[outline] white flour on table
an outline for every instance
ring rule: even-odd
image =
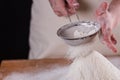
[[[69,69],[69,71],[66,78],[68,79],[66,80],[120,80],[120,70],[111,63],[103,56],[98,52],[96,51],[94,51],[92,52],[86,56],[82,56],[75,58],[73,63],[71,65]]]
[[[54,69],[50,70],[47,70],[43,72],[40,71],[35,73],[30,72],[32,73],[24,72],[25,73],[14,72],[10,74],[2,80],[64,80],[65,79],[64,75],[65,76],[68,70],[68,67],[61,67],[59,68]]]
[[[89,55],[85,57],[80,57],[75,59],[73,63],[69,66],[56,68],[54,69],[42,71],[42,72],[40,71],[32,73],[31,71],[31,73],[25,72],[24,73],[14,72],[5,77],[3,80],[120,80],[120,70],[119,70],[103,56],[99,53],[95,51],[94,51]],[[116,59],[119,60],[120,60],[120,59]],[[119,65],[118,67],[120,67]]]

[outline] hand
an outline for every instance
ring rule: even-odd
[[[108,5],[105,1],[104,3],[102,3],[98,9],[97,8],[96,15],[97,19],[101,26],[102,38],[102,39],[106,46],[107,45],[113,52],[117,52],[117,50],[115,46],[115,45],[117,42],[114,36],[113,35],[112,30],[115,26],[116,28],[117,22],[117,16],[116,18],[114,12],[110,12],[108,9],[109,6]]]
[[[79,7],[79,4],[77,0],[49,0],[50,3],[53,10],[55,14],[61,17],[61,16],[65,16],[72,15],[76,13],[76,9],[80,8]]]

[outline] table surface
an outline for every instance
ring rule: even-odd
[[[39,60],[14,60],[2,61],[0,68],[0,74],[1,72],[0,76],[0,80],[2,80],[2,78],[3,78],[12,72],[19,72],[30,71],[34,71],[38,69],[44,70],[45,69],[49,69],[53,67],[54,65],[57,66],[55,65],[60,66],[65,66],[70,64],[72,62],[65,59],[41,59]]]

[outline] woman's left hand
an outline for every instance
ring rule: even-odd
[[[117,42],[115,38],[116,37],[114,37],[112,32],[113,28],[117,26],[117,22],[118,22],[115,12],[109,11],[108,8],[109,7],[107,3],[105,2],[103,2],[98,9],[97,8],[96,15],[97,19],[101,26],[102,38],[103,43],[109,47],[113,52],[117,52],[117,49],[115,45]]]

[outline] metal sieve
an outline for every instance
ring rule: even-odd
[[[77,22],[73,22],[69,24],[67,24],[58,29],[57,34],[60,38],[61,38],[69,45],[73,46],[77,46],[81,44],[86,43],[92,40],[92,38],[93,40],[95,36],[96,36],[100,29],[100,25],[96,22],[90,21],[81,21]],[[74,32],[77,30],[80,32],[88,33],[93,30],[95,30],[93,33],[85,35],[81,37],[74,37]]]

